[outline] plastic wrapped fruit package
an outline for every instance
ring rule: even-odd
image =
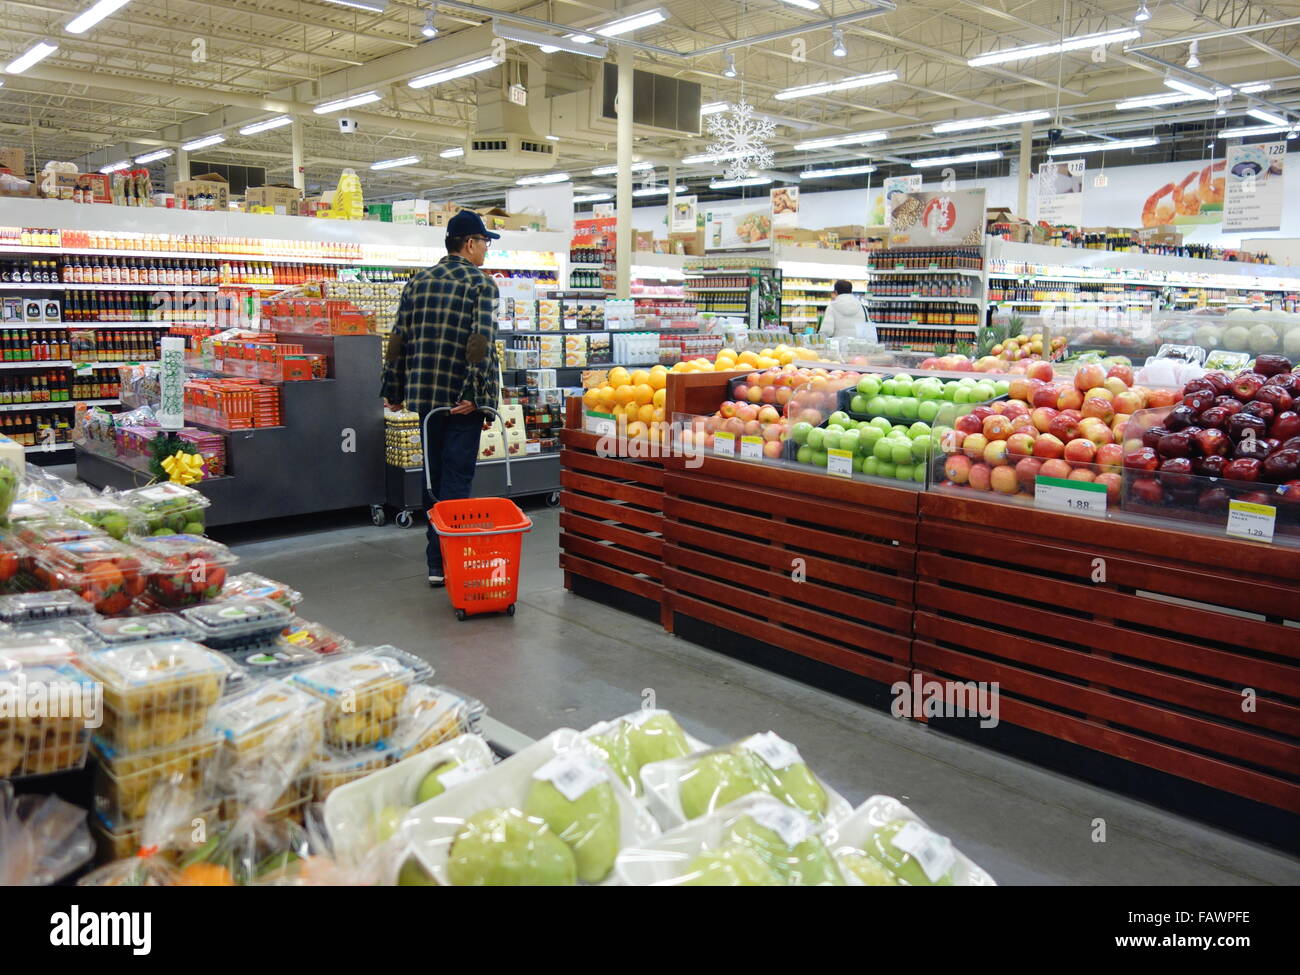
[[[12,505],[6,521],[8,525],[15,526],[29,521],[49,519],[61,510],[61,504],[55,497],[47,501],[39,501],[19,500]]]
[[[27,795],[15,797],[11,783],[0,781],[0,887],[45,886],[53,884],[88,863],[94,852],[84,810],[55,796]]]
[[[289,643],[280,638],[274,642],[257,647],[247,651],[233,651],[231,657],[255,679],[260,679],[286,676],[292,672],[317,664],[324,658],[312,649]]]
[[[184,830],[191,830],[195,814],[204,807],[191,779],[183,773],[173,772],[169,774],[162,774],[150,781],[139,804],[140,812],[138,829],[139,846],[121,859],[109,863],[80,879],[78,886],[171,886],[179,883],[179,874],[168,853],[176,848],[176,837]],[[119,827],[117,833],[130,832],[124,827]],[[114,829],[111,818],[107,823],[109,830]]]
[[[412,683],[423,675],[408,665],[408,655],[390,648],[377,648],[362,653],[350,654],[297,671],[289,678],[297,686],[323,699],[328,706],[325,718],[325,741],[329,747],[340,750],[369,747],[388,740],[396,731],[400,706]]]
[[[151,793],[159,783],[178,778],[190,792],[209,802],[214,791],[211,775],[220,739],[211,731],[202,731],[175,745],[132,753],[119,752],[110,744],[97,736],[93,739],[92,750],[95,760],[95,811],[111,830],[122,830],[141,823],[149,809]]]
[[[636,886],[841,886],[847,883],[825,839],[831,829],[769,795],[755,792],[669,831],[642,847],[625,849],[618,855],[617,872],[623,883]]]
[[[288,586],[253,572],[247,572],[228,577],[223,595],[231,597],[266,598],[278,603],[289,609],[296,607],[303,599],[302,594]]]
[[[157,613],[149,615],[104,619],[94,618],[87,623],[86,629],[99,648],[162,639],[192,639],[196,632],[193,626],[177,614]]]
[[[178,534],[202,534],[205,529],[205,512],[211,501],[196,489],[169,482],[163,482],[125,492],[119,497],[122,502],[134,508],[144,520],[143,530],[151,535]]]
[[[459,736],[477,732],[479,723],[486,710],[482,703],[448,688],[417,684],[410,688],[399,709],[398,724],[392,738],[392,746],[403,757],[422,751]]]
[[[82,668],[104,685],[104,724],[97,735],[119,752],[132,753],[176,745],[202,729],[213,706],[219,701],[231,666],[223,656],[188,640],[173,639],[127,644],[98,651],[82,656]]]
[[[282,630],[278,643],[284,645],[308,651],[320,657],[325,657],[355,648],[353,642],[322,624],[303,620],[295,617],[291,624]]]
[[[295,785],[295,794],[278,796],[273,803],[276,807],[305,797],[309,784],[306,780],[307,765],[319,750],[323,736],[324,702],[283,680],[256,681],[246,690],[223,699],[210,715],[210,725],[223,739],[217,776],[219,784],[225,792],[237,794],[244,791],[243,782],[258,775],[258,766],[267,761],[283,762],[281,755],[292,750],[300,756],[299,766],[290,777]]]
[[[0,718],[0,778],[16,778],[34,775],[44,775],[78,769],[84,766],[90,741],[89,727],[97,723],[100,716],[100,703],[97,699],[95,683],[73,664],[43,665],[4,668],[0,661],[0,701],[13,701],[15,708],[5,707]]]
[[[100,538],[107,537],[107,533],[100,529],[81,520],[60,512],[50,514],[45,517],[26,520],[14,526],[15,538],[30,552],[48,545],[91,538]]]
[[[182,611],[182,616],[197,628],[199,641],[212,648],[230,653],[263,648],[275,642],[279,634],[292,618],[292,613],[280,604],[264,599],[241,598],[225,600],[214,604],[191,607]]]
[[[312,796],[316,802],[325,802],[334,790],[388,767],[397,760],[398,754],[385,744],[352,750],[338,755],[323,749],[316,757],[311,768]]]
[[[611,721],[601,722],[585,730],[581,736],[615,772],[634,795],[641,794],[640,769],[644,764],[680,757],[707,749],[708,745],[686,734],[669,711],[644,708]]]
[[[371,849],[390,839],[413,807],[461,786],[490,769],[494,763],[494,756],[486,741],[476,735],[463,735],[404,758],[388,767],[367,775],[330,792],[324,803],[324,818],[336,859],[343,863],[359,863]]]
[[[614,773],[585,747],[576,747],[578,732],[562,728],[483,773],[422,803],[405,818],[402,826],[411,853],[423,873],[441,885],[470,886],[546,886],[615,883],[614,862],[621,848],[645,846],[658,832],[657,824]]]
[[[665,828],[671,828],[715,810],[753,792],[766,793],[805,813],[815,821],[839,821],[851,814],[852,808],[843,797],[814,774],[793,745],[770,731],[750,736],[732,745],[642,766],[641,777],[650,808]]]
[[[145,588],[149,597],[164,608],[179,608],[213,600],[221,595],[229,570],[239,559],[225,546],[198,535],[176,534],[137,539],[137,546],[151,557],[154,563],[145,578]]]
[[[928,886],[989,886],[997,884],[990,875],[955,848],[949,839],[935,832],[904,804],[892,797],[877,795],[870,798],[843,821],[827,829],[826,838],[849,884]]]
[[[130,535],[134,536],[143,533],[145,518],[132,506],[109,496],[102,495],[88,498],[66,498],[63,503],[64,510],[70,515],[102,531],[115,539],[124,540]]]
[[[103,615],[116,615],[126,612],[134,598],[142,593],[145,573],[151,570],[152,562],[132,546],[106,537],[99,537],[48,545],[36,551],[34,555],[36,577],[47,590],[68,589],[78,594]]]
[[[16,626],[12,629],[13,636],[46,640],[50,639],[66,641],[78,654],[99,648],[102,644],[88,626],[73,619],[55,619],[46,621],[38,621],[24,625]],[[0,656],[4,655],[4,640],[0,637]],[[90,622],[99,618],[91,617]]]
[[[114,831],[96,814],[89,817],[91,831],[95,841],[98,855],[101,860],[118,860],[136,856],[142,848],[143,825],[138,825]],[[194,820],[201,820],[205,826],[219,822],[219,806],[215,803],[197,811],[193,816],[178,827],[153,855],[173,865],[202,844],[196,842],[196,838],[205,835],[206,831],[196,831]]]

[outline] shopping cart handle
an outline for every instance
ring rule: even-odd
[[[428,420],[436,413],[450,413],[451,407],[444,406],[434,408],[426,413],[421,423],[423,464],[426,488],[432,497],[432,491],[431,476],[429,467],[428,436]],[[476,407],[476,412],[489,414],[500,425],[503,445],[503,458],[505,465],[507,496],[512,485],[509,452],[504,424],[499,412],[493,408],[485,406]]]

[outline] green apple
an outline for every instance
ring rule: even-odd
[[[828,423],[824,429],[828,432],[842,433],[846,431],[847,427],[843,424],[839,423]]]
[[[805,762],[795,762],[786,768],[776,772],[777,783],[775,794],[789,805],[795,806],[812,817],[819,819],[825,816],[828,808],[828,796],[823,786]]]
[[[605,734],[590,735],[587,740],[603,757],[606,763],[635,796],[640,794],[639,765],[633,754],[632,747],[627,734],[630,726],[621,722],[617,727]],[[804,447],[799,450],[810,450]]]
[[[868,448],[885,435],[885,431],[869,423],[865,423],[859,427],[858,431],[860,439],[864,443],[864,448]]]
[[[516,809],[487,808],[469,817],[457,832],[448,851],[447,872],[451,884],[457,886],[574,886],[577,878],[577,867],[573,852],[567,844],[553,833],[543,820],[528,816]]]
[[[659,712],[639,721],[626,722],[628,729],[626,734],[637,769],[651,763],[686,756],[691,750],[684,732],[674,717],[668,712]]]
[[[946,403],[941,406],[939,411],[934,420],[934,425],[943,425],[951,428],[960,413],[956,405]]]
[[[960,388],[960,384],[952,380],[943,383],[943,395],[945,399],[951,401],[955,394],[956,390]]]
[[[960,386],[953,391],[951,399],[952,402],[958,404],[965,404],[967,401],[968,388]]]
[[[982,402],[993,398],[996,394],[993,385],[988,383],[979,383],[973,388],[978,395],[978,398],[972,401],[977,402]]]
[[[939,414],[941,407],[941,402],[936,399],[928,399],[921,402],[918,407],[918,416],[920,420],[929,423],[933,422]]]
[[[880,378],[874,375],[865,375],[860,378],[855,390],[868,399],[879,394],[881,386]]]
[[[895,478],[896,466],[891,462],[880,461],[878,465],[876,473],[878,477],[889,478]]]
[[[966,376],[958,380],[958,384],[965,387],[968,387],[976,385],[977,381],[974,377]]]
[[[902,465],[896,465],[894,475],[894,479],[901,481],[910,481],[912,478],[912,466],[909,458],[909,463]]]
[[[901,818],[892,821],[876,829],[866,842],[864,852],[879,863],[896,878],[898,884],[913,886],[953,886],[951,870],[941,876],[938,881],[931,881],[915,858],[909,853],[894,846],[893,839],[910,821]]]
[[[862,473],[874,476],[878,473],[879,460],[873,455],[863,457]]]
[[[912,420],[918,419],[919,411],[919,406],[920,402],[914,397],[908,397],[900,399],[900,411],[897,415],[905,419]]]
[[[774,873],[781,877],[785,884],[797,886],[844,885],[844,880],[831,855],[820,838],[812,835],[791,846],[775,831],[758,823],[751,816],[742,816],[728,828],[724,842],[749,849],[760,857]]]
[[[799,447],[796,454],[796,458],[797,462],[805,464],[811,464],[814,452],[813,448],[805,444]]]
[[[872,449],[872,455],[881,462],[892,462],[894,443],[893,439],[888,436],[884,436],[876,441]]]
[[[925,483],[928,470],[928,461],[921,461],[915,465],[912,475],[912,479],[918,483]]]
[[[907,436],[907,426],[900,424],[895,424],[890,428],[890,433],[896,435],[901,435],[905,437]]]
[[[827,450],[823,449],[814,449],[811,462],[816,466],[827,467],[828,463],[828,457]]]
[[[843,434],[841,430],[828,429],[824,432],[823,443],[818,446],[828,450],[840,448]]]
[[[885,379],[881,384],[881,393],[886,396],[892,396],[896,395],[896,382],[892,379]]]
[[[809,431],[807,439],[807,445],[815,450],[822,448],[826,432],[823,428],[817,427]]]
[[[913,439],[912,444],[912,456],[914,460],[923,460],[927,458],[933,442],[932,436],[928,434],[922,434]]]
[[[855,430],[842,434],[840,440],[840,448],[851,451],[855,454],[859,452],[861,445],[861,439],[859,433]]]
[[[845,427],[850,420],[849,416],[845,412],[837,410],[830,415],[829,420],[829,424],[833,424],[841,426],[841,428]]]
[[[996,380],[994,383],[995,394],[1000,396],[1009,392],[1009,381],[1005,380]]]
[[[884,414],[886,409],[886,397],[881,394],[870,399],[868,403],[868,407],[866,412],[875,416],[880,416]]]
[[[913,381],[909,378],[896,378],[894,381],[894,390],[895,394],[901,397],[909,397],[913,395]]]
[[[385,842],[397,834],[404,818],[409,811],[409,807],[387,806],[380,810],[374,821],[374,830],[377,841],[381,843]]]
[[[865,414],[869,411],[869,399],[861,394],[855,394],[852,398],[850,404],[850,408],[854,413]]]
[[[886,417],[878,415],[869,421],[870,425],[884,433],[888,433],[892,428],[892,424]]]
[[[928,434],[932,431],[928,422],[918,420],[912,424],[908,429],[908,433],[909,437],[914,438],[921,435]]]
[[[401,867],[397,880],[397,886],[438,886],[437,881],[429,874],[415,857],[408,857]]]
[[[620,810],[612,786],[606,781],[594,786],[574,800],[570,800],[550,781],[533,779],[523,809],[525,814],[544,821],[551,831],[568,845],[573,852],[578,878],[586,883],[600,883],[612,869],[620,847]]]
[[[791,429],[792,438],[797,444],[802,445],[806,443],[810,432],[814,427],[809,423],[801,421],[795,424]]]
[[[859,454],[855,454],[852,460],[852,467],[855,473],[862,473],[863,471],[866,458]]]
[[[749,751],[741,749],[735,752],[723,751],[704,755],[679,781],[679,795],[683,812],[687,819],[695,819],[750,793],[758,791],[770,792],[773,784],[771,769]]]
[[[783,886],[782,878],[764,862],[758,854],[748,848],[736,846],[727,846],[720,849],[703,851],[689,864],[687,877],[682,885],[697,886]]]
[[[905,443],[895,439],[892,448],[892,454],[890,458],[895,465],[910,465],[913,461],[910,441]]]

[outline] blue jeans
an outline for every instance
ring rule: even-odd
[[[427,439],[424,448],[432,492],[425,488],[424,501],[426,512],[437,501],[464,499],[469,497],[475,472],[484,415],[476,411],[466,415],[436,414],[429,418]],[[433,525],[428,523],[426,555],[429,575],[444,575],[440,539]]]

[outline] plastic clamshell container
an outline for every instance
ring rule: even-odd
[[[106,496],[98,496],[87,498],[68,498],[63,501],[63,507],[69,515],[98,529],[119,540],[142,532],[145,522],[138,510],[130,505]]]
[[[172,639],[127,644],[84,655],[82,668],[104,684],[105,716],[98,736],[122,753],[143,752],[158,748],[171,747],[199,731],[222,694],[223,686],[231,668],[225,658],[190,640]]]
[[[389,766],[401,756],[382,742],[377,746],[355,750],[342,754],[336,754],[323,750],[312,770],[312,793],[315,801],[323,803],[334,790]]]
[[[141,850],[141,826],[115,831],[96,813],[88,818],[101,861],[118,860],[136,856]],[[168,862],[175,863],[194,846],[192,826],[187,822],[176,833],[171,842],[158,851],[155,856],[164,857]],[[196,813],[196,818],[203,819],[205,823],[214,824],[219,821],[219,806],[215,804]]]
[[[73,619],[84,622],[96,616],[95,609],[75,593],[67,590],[51,591],[0,596],[0,622],[16,626],[60,619]]]
[[[108,537],[106,532],[81,520],[62,513],[50,513],[42,518],[33,518],[15,526],[16,537],[30,551],[49,545],[92,538],[101,538]]]
[[[124,492],[121,496],[121,500],[135,509],[144,519],[144,530],[151,534],[160,532],[173,533],[197,533],[203,531],[205,510],[212,503],[207,497],[195,489],[170,482],[163,482]]]
[[[0,675],[9,670],[40,666],[57,667],[74,661],[86,647],[64,637],[25,632],[20,629],[0,636]]]
[[[297,686],[325,700],[329,706],[325,718],[325,741],[332,749],[345,750],[369,747],[389,739],[397,729],[400,707],[411,685],[421,675],[404,660],[385,651],[393,648],[377,648],[362,653],[350,654],[309,667],[295,673],[289,678]],[[411,655],[396,650],[403,658]]]
[[[212,648],[229,652],[263,646],[274,641],[292,618],[292,613],[281,605],[266,599],[238,598],[189,608],[182,611],[182,616],[197,627],[199,641]]]
[[[227,578],[223,595],[230,597],[263,598],[269,599],[291,609],[299,604],[303,598],[302,594],[286,585],[252,572],[246,572]]]
[[[67,640],[79,653],[99,648],[103,645],[91,629],[74,619],[56,619],[31,622],[27,624],[14,626],[12,633],[16,637],[26,637],[44,639]],[[3,641],[0,639],[0,657],[4,656]],[[99,618],[91,616],[87,622],[96,622]]]
[[[324,819],[329,832],[335,854],[342,862],[357,862],[378,840],[373,831],[377,816],[386,809],[415,807],[420,785],[429,772],[441,765],[453,761],[468,770],[464,775],[480,774],[491,768],[495,760],[492,750],[484,739],[476,735],[463,735],[402,759],[396,763],[341,786],[329,793],[324,804]]]
[[[283,735],[299,736],[310,744],[314,752],[322,739],[325,704],[319,698],[283,680],[268,680],[254,683],[250,688],[238,694],[224,698],[210,714],[210,727],[222,737],[225,750],[238,758],[262,755],[267,746],[275,747]]]
[[[35,551],[34,556],[36,577],[43,580],[47,589],[71,589],[102,613],[112,615],[125,612],[143,587],[144,576],[151,568],[151,560],[134,547],[104,536],[47,545]]]
[[[29,521],[46,519],[57,513],[56,504],[38,501],[15,501],[11,508],[8,517],[8,523],[12,526]]]
[[[354,642],[322,624],[296,618],[280,634],[279,645],[310,651],[319,656],[324,657],[354,649]]]
[[[168,608],[183,607],[214,599],[221,595],[229,568],[238,562],[238,558],[226,546],[199,535],[175,534],[136,539],[136,545],[150,556],[155,564],[144,578],[147,595],[161,606]]]
[[[325,658],[311,649],[286,643],[278,637],[276,641],[243,651],[231,651],[230,656],[254,679],[260,679],[280,677],[320,662]]]
[[[207,794],[209,790],[209,773],[220,743],[219,737],[211,731],[204,731],[174,745],[126,755],[96,734],[93,741],[93,752],[96,759],[95,792],[95,809],[109,829],[117,831],[140,823],[147,812],[150,794],[155,784],[174,775],[181,775],[185,787],[197,794]]]
[[[414,854],[429,875],[443,885],[449,884],[446,868],[448,852],[456,835],[468,817],[485,809],[496,807],[523,810],[536,772],[554,758],[572,750],[580,735],[576,730],[563,728],[555,731],[482,774],[412,809],[403,822]],[[577,752],[590,761],[613,791],[620,813],[620,847],[644,845],[661,832],[655,820],[627,790],[612,771],[592,758],[584,748]],[[616,871],[612,868],[600,885],[617,885]]]
[[[0,586],[7,586],[15,577],[23,566],[25,551],[16,534],[11,529],[0,529]]]
[[[98,703],[95,699],[95,682],[75,666],[65,663],[58,665],[0,669],[0,698],[12,701],[15,706],[0,722],[0,779],[49,774],[79,769],[84,766],[91,735],[88,726],[98,721]],[[28,714],[28,709],[40,699],[42,714]],[[55,717],[46,712],[58,712]]]
[[[398,725],[392,739],[392,745],[403,757],[422,751],[459,736],[475,732],[486,709],[478,700],[467,697],[447,688],[417,684],[411,687],[399,710]]]
[[[102,647],[162,639],[192,639],[196,632],[195,628],[180,616],[172,613],[159,613],[150,615],[102,619],[91,619],[85,628],[94,640]]]

